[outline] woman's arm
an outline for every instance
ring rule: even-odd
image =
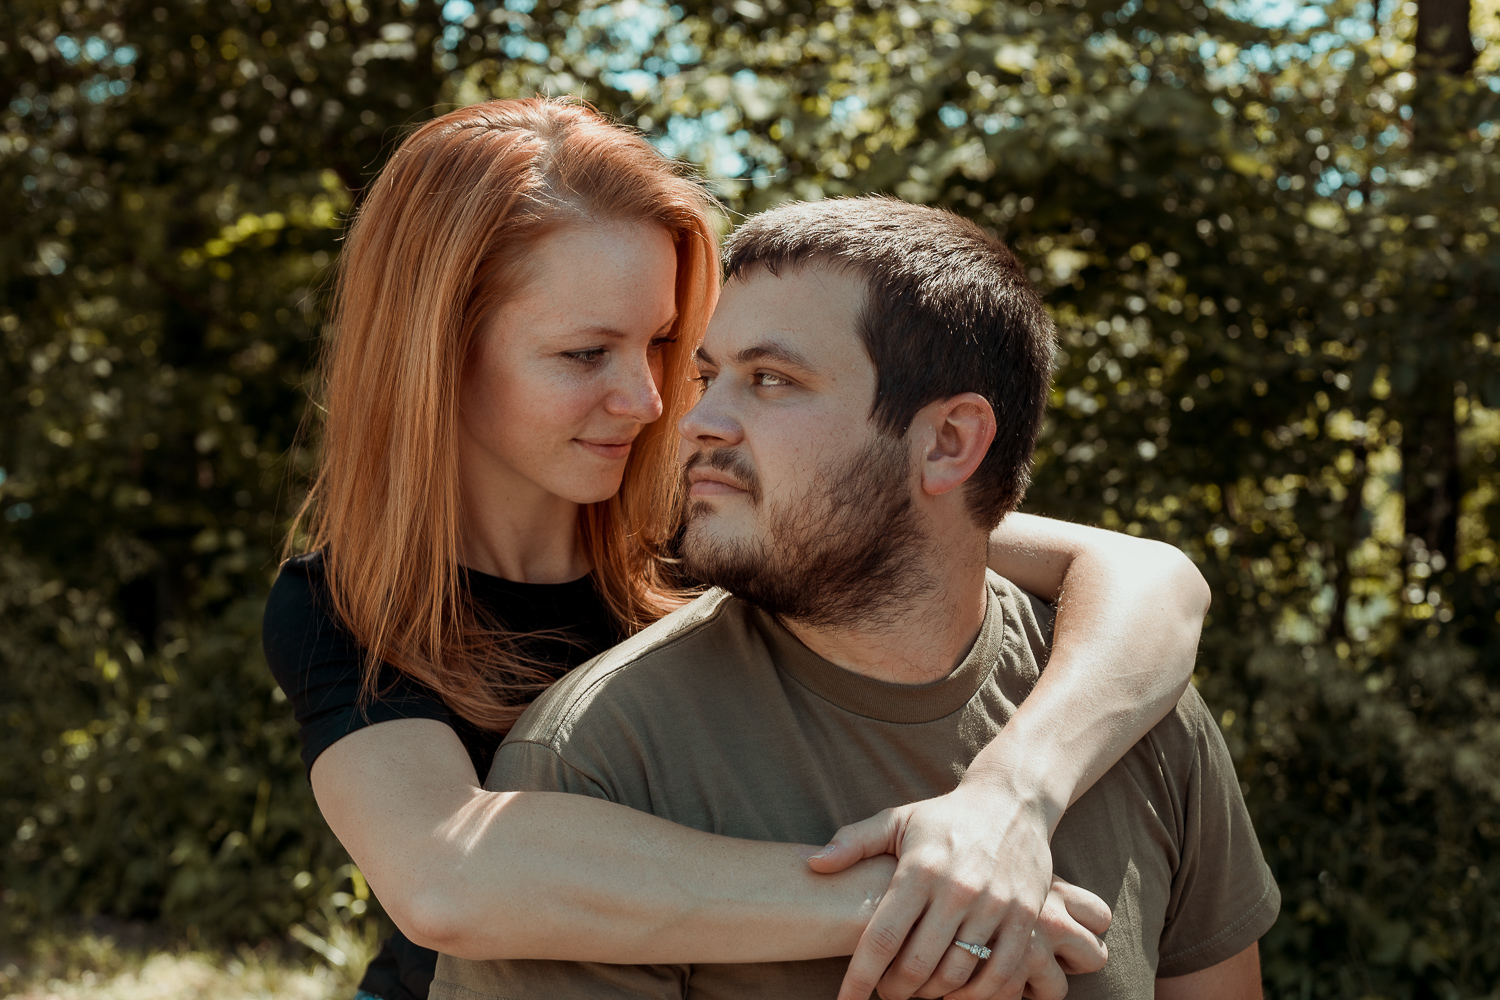
[[[891,878],[893,858],[870,859],[830,879],[810,871],[804,861],[813,848],[715,837],[607,801],[559,793],[493,793],[478,787],[471,762],[451,728],[435,720],[413,719],[371,725],[341,739],[318,757],[310,777],[323,816],[363,872],[391,918],[414,943],[459,957],[478,959],[527,958],[629,963],[716,962],[810,959],[850,953]]]
[[[314,791],[325,818],[370,882],[388,913],[408,937],[421,946],[470,959],[529,958],[626,963],[738,962],[802,960],[850,954],[888,884],[897,861],[880,855],[835,876],[813,874],[805,863],[812,847],[732,839],[701,833],[607,801],[561,793],[492,793],[477,786],[468,756],[449,726],[429,719],[383,722],[351,733],[320,755],[311,772]],[[1105,952],[1097,937],[1108,925],[1108,908],[1093,894],[1058,882],[1022,964],[1039,997],[1062,997],[1062,971],[1093,971],[1104,966]]]
[[[1188,686],[1211,593],[1200,572],[1179,549],[1160,542],[1026,514],[1011,514],[990,537],[990,565],[997,573],[1057,606],[1052,653],[1040,681],[999,737],[976,757],[965,780],[1006,780],[995,772],[1016,773],[1047,807],[1051,830],[1064,811],[1171,710]]]
[[[1002,576],[1058,606],[1051,656],[1039,682],[1000,734],[978,754],[955,792],[879,814],[842,830],[809,864],[828,873],[884,850],[901,858],[896,875],[861,940],[840,995],[842,1000],[866,999],[877,986],[888,1000],[920,994],[970,1000],[1019,991],[1020,962],[1051,877],[1050,837],[1065,810],[1171,709],[1188,685],[1210,593],[1201,575],[1181,551],[1162,543],[1029,515],[1010,514],[991,537],[990,564]],[[977,960],[950,945],[962,926],[966,940],[987,932],[995,937],[994,956],[974,975]]]

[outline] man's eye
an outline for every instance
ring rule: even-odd
[[[605,354],[605,349],[601,347],[597,348],[591,348],[579,351],[563,352],[563,356],[573,360],[585,363],[590,363],[598,361]]]
[[[755,386],[762,387],[788,386],[792,384],[790,380],[770,372],[757,372],[752,377],[752,382]]]
[[[702,391],[706,391],[716,377],[713,373],[701,373],[698,375],[690,378],[690,381],[697,383]]]

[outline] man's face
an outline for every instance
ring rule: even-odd
[[[759,268],[727,284],[698,355],[705,389],[701,400],[679,425],[691,506],[683,548],[688,570],[704,582],[722,586],[773,613],[819,626],[846,626],[866,621],[919,586],[912,559],[922,536],[913,505],[916,488],[914,457],[906,440],[881,433],[871,419],[877,373],[855,329],[867,289],[863,278],[842,270],[809,266],[775,276]]]

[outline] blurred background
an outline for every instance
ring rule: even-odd
[[[702,169],[734,219],[785,199],[880,191],[968,214],[1015,246],[1044,290],[1062,335],[1060,366],[1028,509],[1163,539],[1191,553],[1215,590],[1196,680],[1221,722],[1285,903],[1261,950],[1270,997],[1500,998],[1500,466],[1500,0],[1054,0],[1028,3],[578,0],[8,0],[0,11],[0,864],[0,993],[81,995],[165,975],[189,994],[338,996],[358,972],[383,919],[365,884],[318,817],[297,753],[295,727],[258,648],[260,612],[313,453],[296,439],[339,234],[365,187],[408,128],[460,103],[540,93],[581,95]]]

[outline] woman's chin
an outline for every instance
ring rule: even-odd
[[[567,484],[565,488],[559,490],[558,495],[573,503],[583,505],[603,502],[613,497],[619,492],[623,479],[623,468],[606,477],[591,477],[586,481],[578,481]]]

